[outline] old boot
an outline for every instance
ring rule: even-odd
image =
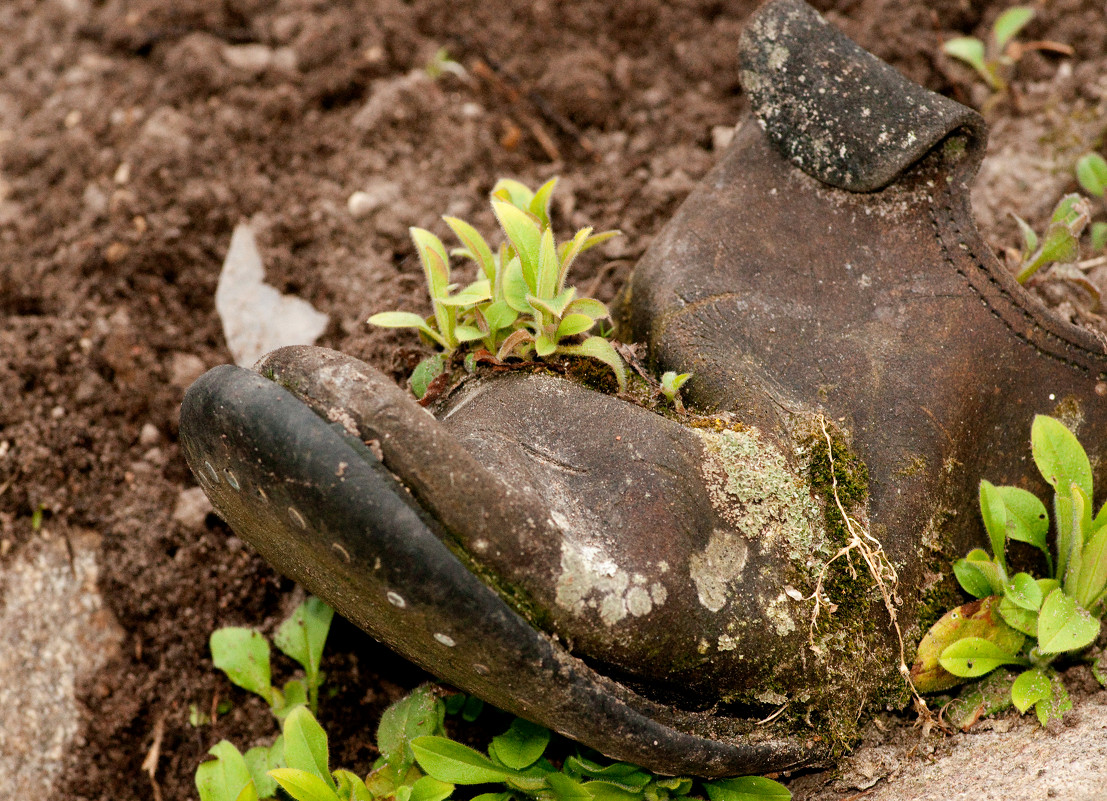
[[[721,163],[694,192],[636,269],[621,310],[624,335],[646,343],[656,368],[694,371],[690,398],[698,415],[672,418],[552,376],[520,373],[472,378],[444,398],[431,416],[379,373],[352,358],[318,348],[282,348],[250,370],[217,367],[190,388],[181,413],[182,442],[190,465],[221,515],[267,558],[375,636],[445,680],[612,756],[667,773],[713,776],[788,768],[823,759],[834,743],[848,740],[865,705],[905,698],[897,667],[908,653],[936,575],[982,536],[971,504],[979,477],[1037,488],[1022,459],[1032,414],[1056,413],[1096,434],[1104,431],[1107,358],[1092,336],[1052,319],[1004,272],[974,230],[966,190],[983,150],[983,124],[973,112],[916,87],[837,33],[799,0],[775,0],[751,19],[742,41],[744,79],[754,111]]]

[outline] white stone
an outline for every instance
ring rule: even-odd
[[[291,295],[283,295],[274,287],[264,282],[264,268],[252,229],[245,223],[235,228],[218,284],[215,297],[216,308],[221,320],[228,346],[238,366],[250,366],[266,353],[282,346],[313,344],[326,328],[329,318],[316,310],[305,300]]]

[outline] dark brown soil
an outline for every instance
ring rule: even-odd
[[[291,583],[277,576],[212,514],[197,530],[171,518],[179,492],[194,485],[177,444],[178,406],[185,388],[203,369],[230,361],[212,299],[233,226],[249,218],[258,234],[271,284],[305,298],[333,319],[321,342],[396,372],[419,342],[407,334],[368,329],[365,318],[387,308],[423,308],[422,279],[406,231],[410,224],[442,229],[437,216],[450,212],[491,230],[485,196],[500,175],[534,184],[556,174],[563,176],[554,210],[563,226],[619,227],[625,235],[576,268],[576,281],[609,300],[659,228],[718,156],[712,142],[744,112],[736,58],[736,38],[755,0],[656,0],[484,3],[473,0],[4,0],[0,16],[0,560],[11,560],[34,536],[32,514],[41,507],[49,525],[91,528],[103,536],[101,591],[128,635],[120,656],[81,690],[87,708],[83,738],[71,756],[57,798],[124,801],[153,798],[150,779],[140,768],[160,719],[166,727],[157,774],[161,799],[193,799],[193,772],[209,746],[225,736],[245,747],[276,732],[263,707],[216,675],[206,651],[208,636],[220,624],[274,625],[291,607]],[[971,101],[972,76],[938,54],[942,37],[982,29],[1004,4],[958,0],[824,0],[817,5],[859,42],[929,87]],[[348,625],[337,625],[324,668],[338,695],[326,701],[323,716],[343,763],[365,768],[373,757],[372,734],[382,706],[425,677]],[[1029,37],[1058,39],[1075,47],[1074,65],[1107,53],[1107,23],[1098,0],[1059,0],[1042,9]],[[1063,59],[1034,53],[1020,65],[1020,80],[1049,81]],[[205,709],[229,695],[235,708],[211,727],[189,726],[189,704]],[[431,80],[423,69],[442,46],[467,72]],[[362,188],[386,198],[370,215],[354,220],[345,201]],[[1006,103],[997,115],[1021,113]]]

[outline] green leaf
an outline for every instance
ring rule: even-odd
[[[1107,688],[1107,650],[1100,653],[1092,665],[1092,673],[1101,686]]]
[[[558,327],[556,335],[558,339],[586,332],[594,325],[594,320],[590,317],[583,314],[574,313],[566,315],[562,319]]]
[[[578,345],[562,345],[558,347],[558,352],[568,355],[584,356],[598,359],[612,368],[615,373],[618,384],[619,392],[626,391],[626,378],[625,367],[621,358],[608,340],[597,336],[592,336]]]
[[[579,229],[572,239],[562,243],[558,247],[558,255],[560,262],[560,271],[559,286],[564,286],[565,277],[576,257],[581,253],[585,243],[593,231],[591,227]]]
[[[1020,713],[1024,713],[1032,706],[1043,700],[1052,697],[1051,684],[1048,676],[1040,668],[1032,668],[1020,674],[1011,687],[1011,697],[1014,704]]]
[[[271,708],[275,717],[282,722],[296,707],[308,704],[308,695],[303,682],[294,679],[286,683],[279,695],[274,691],[275,700]]]
[[[338,795],[335,787],[330,786],[319,777],[310,772],[294,768],[278,768],[269,773],[286,793],[298,801],[342,801]]]
[[[470,695],[466,699],[461,711],[461,716],[464,721],[471,723],[476,721],[482,713],[484,708],[484,701],[477,696]]]
[[[582,253],[607,241],[617,236],[621,236],[622,232],[618,230],[608,230],[597,234],[593,234],[587,237],[579,252]]]
[[[558,349],[558,344],[555,338],[541,332],[534,340],[536,354],[540,357],[548,356]]]
[[[1049,552],[1047,542],[1049,527],[1049,521],[1046,508],[1040,499],[1032,493],[1017,487],[999,486],[996,491],[1006,511],[1006,534],[1009,539],[1027,543],[1043,551],[1048,556]]]
[[[1003,620],[1014,629],[1028,636],[1037,637],[1038,611],[1031,611],[1016,605],[1008,598],[1004,597],[998,605],[998,611]]]
[[[488,305],[482,312],[491,331],[495,331],[507,328],[517,319],[519,312],[514,309],[508,304],[506,300],[500,300]]]
[[[455,217],[446,216],[442,218],[463,244],[473,259],[477,262],[486,278],[490,281],[495,281],[495,261],[492,251],[483,236],[471,225],[465,221]]]
[[[941,666],[954,675],[966,678],[973,678],[984,675],[1004,664],[1024,664],[1025,660],[1001,648],[989,640],[978,637],[970,637],[956,641],[944,650],[939,659]]]
[[[1107,526],[1102,526],[1097,529],[1093,527],[1094,533],[1084,548],[1080,577],[1078,583],[1078,601],[1087,608],[1091,607],[1107,588]]]
[[[533,192],[526,186],[520,182],[512,179],[501,178],[497,182],[490,193],[491,197],[506,201],[522,210],[527,209],[534,196]]]
[[[592,298],[583,297],[572,300],[564,309],[565,314],[574,313],[584,314],[595,320],[598,319],[610,318],[610,312],[606,306],[601,302]]]
[[[431,382],[445,371],[446,363],[446,358],[444,354],[435,354],[420,361],[413,371],[409,380],[409,384],[413,394],[419,399],[423,398]]]
[[[1005,547],[1007,532],[1007,517],[1006,508],[996,487],[986,480],[981,480],[979,486],[979,501],[983,520],[989,537],[995,562],[1005,572]]]
[[[630,790],[617,784],[604,780],[593,780],[582,785],[591,795],[594,801],[642,801],[643,795],[641,790]]]
[[[410,742],[417,737],[440,734],[445,708],[428,685],[418,688],[404,698],[388,707],[382,715],[377,732],[377,742],[380,753],[393,768],[402,773],[416,760]]]
[[[1002,52],[1010,40],[1015,36],[1033,19],[1035,12],[1033,8],[1022,6],[1016,6],[1008,9],[999,16],[993,25],[993,35],[997,52]]]
[[[372,315],[367,322],[372,325],[388,328],[415,328],[447,350],[452,350],[444,337],[428,325],[425,319],[416,314],[408,312],[384,312]]]
[[[1006,653],[1018,653],[1024,642],[1024,635],[1007,625],[996,609],[1003,603],[998,597],[993,596],[971,602],[949,611],[933,625],[920,642],[910,675],[917,689],[925,693],[948,689],[960,683],[964,677],[955,676],[941,665],[940,658],[950,645],[967,638],[981,638],[994,644]]]
[[[430,776],[423,776],[413,783],[409,801],[445,801],[453,792],[455,788],[454,784],[438,780]]]
[[[534,292],[537,288],[537,281],[542,232],[537,221],[526,212],[509,203],[493,200],[492,204],[494,212],[520,260],[523,276],[530,291]]]
[[[1092,224],[1090,231],[1090,244],[1093,252],[1098,252],[1107,249],[1107,222],[1098,221]]]
[[[1035,612],[1041,607],[1043,596],[1040,588],[1035,579],[1026,573],[1017,573],[1005,589],[1005,597],[1018,606],[1026,610]]]
[[[1058,556],[1057,575],[1064,575],[1069,555],[1071,527],[1071,484],[1076,483],[1089,498],[1092,493],[1092,477],[1091,466],[1086,453],[1073,433],[1058,420],[1044,415],[1036,415],[1032,424],[1031,437],[1033,458],[1042,476],[1055,490],[1055,510],[1058,527]]]
[[[988,73],[985,61],[985,47],[982,41],[974,37],[956,37],[945,42],[942,47],[943,51],[948,55],[964,62],[983,75]]]
[[[1038,629],[1038,651],[1043,654],[1054,654],[1069,651],[1078,651],[1090,645],[1096,638],[1100,629],[1100,622],[1061,589],[1056,589],[1047,596],[1039,612]]]
[[[208,751],[217,758],[201,764],[195,773],[195,783],[202,801],[237,801],[242,798],[254,801],[257,797],[250,771],[244,758],[235,746],[228,741],[222,740]]]
[[[297,607],[289,618],[280,625],[273,638],[275,644],[280,650],[300,664],[305,670],[309,687],[317,688],[319,684],[319,670],[323,650],[330,628],[334,612],[326,603],[316,597],[310,597]]]
[[[1037,250],[1039,242],[1037,234],[1029,224],[1019,216],[1012,213],[1011,215],[1016,222],[1020,230],[1023,240],[1022,257],[1024,261]]]
[[[516,771],[496,766],[491,760],[473,749],[444,737],[430,736],[422,736],[410,741],[417,762],[426,773],[441,781],[464,785],[501,782],[519,775]]]
[[[535,193],[533,197],[527,206],[527,210],[538,219],[543,228],[549,229],[550,225],[549,207],[551,198],[559,179],[555,176],[542,185]]]
[[[416,227],[410,227],[409,233],[414,243],[423,268],[431,300],[437,300],[446,294],[446,288],[450,282],[449,257],[443,244],[439,238],[429,231]]]
[[[272,704],[272,693],[269,650],[269,644],[261,634],[254,630],[240,627],[224,627],[213,632],[210,638],[210,647],[215,667],[223,671],[234,684],[259,695]]]
[[[966,592],[976,598],[984,598],[993,594],[993,588],[987,576],[977,568],[978,563],[967,559],[960,559],[955,562],[953,566],[954,573],[959,583]],[[992,564],[989,559],[988,564]]]
[[[542,233],[539,254],[538,269],[535,294],[542,298],[551,298],[557,293],[560,268],[560,263],[558,259],[552,231],[548,228]]]
[[[1046,262],[1056,262],[1065,264],[1075,262],[1079,257],[1079,250],[1078,233],[1063,225],[1051,225],[1044,236],[1040,249],[1040,259]],[[1084,226],[1080,226],[1081,231]]]
[[[471,307],[488,300],[492,299],[491,282],[486,279],[482,279],[467,286],[458,292],[439,299],[439,303],[445,306],[462,307]]]
[[[472,326],[458,324],[454,330],[455,336],[460,343],[475,341],[484,337],[485,333],[479,328]]]
[[[374,801],[374,797],[367,787],[365,783],[358,775],[343,769],[336,769],[334,773],[338,794],[342,801]]]
[[[573,775],[599,779],[616,784],[626,789],[635,791],[644,789],[652,780],[652,776],[639,767],[629,763],[617,762],[607,765],[602,765],[579,755],[575,755],[567,758],[564,764],[565,770]]]
[[[592,801],[593,795],[581,783],[562,773],[555,773],[548,774],[546,781],[553,794],[556,801]]]
[[[249,749],[246,753],[244,758],[254,782],[257,792],[258,798],[265,799],[273,797],[277,789],[276,781],[267,772],[277,768],[286,767],[283,752],[283,736],[278,736],[275,742],[269,747],[260,746]]]
[[[329,761],[327,735],[316,719],[306,707],[300,706],[291,712],[285,720],[283,728],[285,761],[289,767],[318,777],[329,789],[334,790],[335,785],[328,766]]]
[[[1104,197],[1107,192],[1107,161],[1100,154],[1092,152],[1086,154],[1079,159],[1076,165],[1076,176],[1079,183],[1084,190],[1095,197]]]
[[[1071,515],[1069,527],[1069,556],[1062,582],[1062,588],[1071,596],[1080,601],[1082,597],[1080,592],[1079,579],[1083,571],[1085,538],[1085,534],[1091,527],[1090,500],[1075,482],[1071,487],[1071,497],[1068,509]]]
[[[1070,711],[1073,707],[1070,697],[1059,674],[1054,670],[1048,670],[1052,692],[1051,697],[1038,702],[1034,708],[1041,725],[1047,727],[1052,720],[1061,720],[1064,713]]]
[[[523,268],[517,255],[509,261],[505,269],[503,279],[503,289],[504,301],[515,311],[521,313],[530,313],[532,310],[526,298],[531,292],[523,273]]]
[[[515,718],[507,731],[493,739],[497,757],[509,768],[522,770],[537,762],[544,752],[550,740],[550,731],[543,727],[520,718]]]
[[[711,801],[789,801],[792,796],[789,790],[781,784],[770,779],[755,776],[721,779],[704,782],[704,787]]]

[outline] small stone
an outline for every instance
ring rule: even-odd
[[[181,491],[179,495],[172,516],[173,520],[190,529],[197,529],[202,527],[208,514],[213,511],[213,506],[200,486]]]
[[[172,355],[169,370],[169,380],[171,385],[184,390],[189,386],[206,371],[206,366],[201,358],[193,353],[177,352]]]
[[[257,75],[269,68],[273,62],[274,56],[273,50],[265,45],[255,43],[223,47],[222,54],[223,60],[230,66]]]
[[[160,439],[160,433],[157,427],[148,421],[143,426],[140,432],[139,439],[139,444],[147,448],[152,447],[158,443]]]
[[[715,152],[720,152],[726,149],[732,142],[736,131],[736,127],[727,125],[713,126],[711,130],[712,147]]]
[[[351,194],[347,202],[348,209],[352,217],[359,219],[363,218],[380,208],[397,200],[400,194],[400,188],[396,183],[381,181],[373,184]]]

